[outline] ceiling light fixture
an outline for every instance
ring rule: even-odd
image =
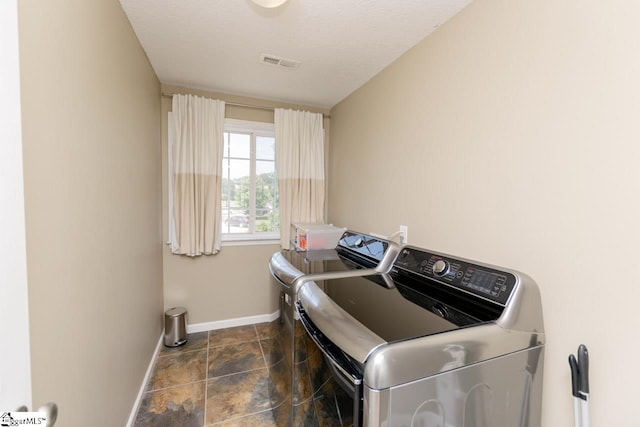
[[[251,0],[257,5],[266,8],[275,8],[280,6],[284,4],[288,0]]]

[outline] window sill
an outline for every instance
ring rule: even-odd
[[[266,245],[279,245],[280,241],[279,237],[269,237],[261,238],[254,236],[231,236],[227,235],[222,237],[221,246],[243,246]]]

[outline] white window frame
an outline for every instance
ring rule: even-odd
[[[247,133],[252,134],[251,161],[251,174],[255,176],[255,164],[256,160],[255,141],[255,136],[269,136],[275,138],[275,127],[273,123],[251,121],[232,119],[225,119],[224,132],[228,132]],[[221,233],[222,246],[256,245],[265,244],[280,244],[280,232],[245,233]],[[250,188],[251,197],[255,199],[255,180],[251,180],[251,190]]]

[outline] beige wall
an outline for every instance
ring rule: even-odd
[[[55,1],[19,0],[19,11],[27,252],[33,393],[33,403],[36,407],[48,401],[55,401],[61,407],[57,426],[123,426],[126,422],[161,332],[162,325],[160,85],[117,0],[63,0]]]
[[[171,254],[167,245],[163,250],[165,308],[176,306],[187,307],[189,324],[196,324],[269,314],[277,310],[277,294],[268,271],[268,260],[273,253],[279,250],[279,245],[261,245],[227,246],[223,245],[222,249],[218,255],[193,258]],[[166,94],[187,93],[223,100],[227,102],[261,106],[272,109],[273,107],[299,109],[327,114],[328,110],[321,110],[307,107],[199,90],[183,88],[162,84],[162,92]],[[162,102],[163,163],[163,230],[164,240],[167,241],[167,114],[171,109],[171,97],[164,96]],[[248,108],[226,105],[226,118],[274,123],[274,110]],[[329,119],[325,118],[324,125],[326,134],[325,143],[328,149]]]
[[[465,10],[332,110],[330,221],[356,229],[392,233],[401,224],[409,225],[409,241],[413,244],[517,269],[534,277],[542,291],[548,345],[546,350],[543,420],[546,427],[573,425],[568,355],[584,342],[591,354],[592,426],[626,426],[638,423],[635,403],[640,366],[634,359],[640,348],[637,338],[639,281],[634,272],[639,252],[640,184],[640,56],[638,52],[640,5],[634,2],[556,1],[517,2],[501,0],[476,0]]]

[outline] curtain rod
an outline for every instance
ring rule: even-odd
[[[239,103],[233,102],[229,102],[225,101],[225,104],[237,107],[246,108],[266,110],[270,111],[274,111],[276,107],[271,107],[252,104]],[[172,97],[176,94],[170,93],[161,92],[161,95],[165,97]],[[332,116],[323,114],[323,118],[330,119],[331,117]]]

